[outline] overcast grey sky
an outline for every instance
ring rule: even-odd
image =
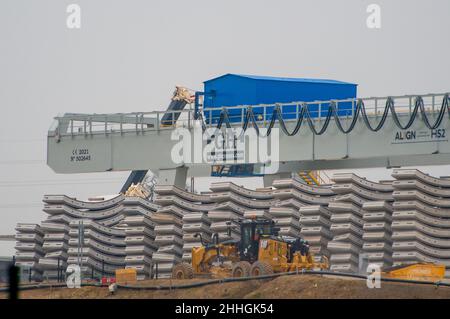
[[[1,0],[0,5],[0,107],[2,112],[0,130],[0,234],[13,233],[16,222],[40,222],[45,216],[41,211],[43,193],[63,193],[83,198],[117,192],[127,173],[114,173],[71,175],[56,175],[45,164],[46,149],[45,138],[53,116],[65,112],[90,112],[103,113],[158,110],[166,107],[176,84],[200,90],[202,81],[224,73],[233,73],[338,79],[359,84],[359,96],[414,94],[450,91],[450,18],[450,1],[446,0],[388,0],[317,0],[313,1],[215,0],[168,1],[164,0],[141,1],[95,0]],[[81,5],[81,30],[71,30],[66,27],[66,6],[72,3]],[[368,29],[366,25],[366,8],[371,2],[381,5],[381,29]],[[359,172],[371,179],[389,178],[389,170],[377,169]],[[424,169],[434,175],[450,175],[447,166]],[[12,254],[13,243],[0,243],[0,255]],[[253,179],[247,183],[254,185],[259,184]],[[199,187],[206,188],[207,182],[202,182]]]

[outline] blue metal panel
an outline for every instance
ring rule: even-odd
[[[209,117],[211,117],[213,123],[217,121],[220,111],[213,110],[215,109],[230,106],[268,104],[280,103],[321,101],[335,99],[339,99],[356,98],[357,85],[355,84],[332,80],[309,79],[297,78],[280,78],[260,76],[252,76],[232,74],[227,74],[204,82],[205,97],[204,108],[206,111],[206,119],[209,123]],[[287,119],[295,117],[296,106],[282,106],[283,114],[283,118]],[[339,115],[343,116],[351,113],[351,103],[339,105]],[[236,122],[241,120],[241,115],[239,110],[230,110],[230,121]],[[309,108],[312,117],[318,117],[318,106],[313,106]],[[261,108],[254,108],[253,111],[257,116],[263,112]],[[322,115],[325,115],[327,111],[327,105],[322,105]],[[272,109],[267,109],[267,116],[271,115]]]

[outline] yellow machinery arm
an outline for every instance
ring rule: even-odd
[[[411,280],[434,281],[438,281],[443,279],[445,275],[445,266],[431,263],[416,263],[418,264],[404,265],[390,268],[385,270],[382,274],[384,277]]]
[[[192,251],[192,266],[194,274],[207,274],[211,272],[212,264],[220,258],[224,261],[230,261],[235,262],[239,260],[237,249],[236,245],[220,244],[204,246],[193,248]]]

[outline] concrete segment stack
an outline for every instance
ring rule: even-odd
[[[153,216],[152,218],[155,223],[155,242],[158,246],[157,252],[153,254],[153,262],[157,264],[158,274],[158,278],[170,278],[173,266],[182,261],[183,249],[184,244],[183,237],[183,217],[194,212],[206,212],[216,206],[207,195],[202,195],[188,192],[172,185],[157,185],[154,190],[156,195],[155,199],[155,203],[161,206]]]
[[[320,186],[308,185],[294,178],[274,180],[273,187],[277,188],[273,192],[275,198],[279,199],[279,202],[269,211],[273,214],[278,226],[282,227],[281,235],[295,236],[293,237],[301,236],[309,242],[311,250],[319,260],[323,256],[329,257],[329,253],[326,247],[331,235],[329,230],[330,224],[329,219],[330,215],[326,207],[335,195],[329,186]],[[296,218],[298,222],[287,224],[290,218]]]
[[[330,219],[332,223],[330,229],[333,234],[333,239],[328,244],[328,249],[331,253],[331,271],[350,272],[359,272],[359,259],[364,244],[363,240],[364,226],[363,216],[366,212],[362,207],[365,202],[378,200],[387,201],[392,201],[392,186],[389,184],[381,184],[368,181],[354,174],[348,173],[341,173],[333,175],[332,180],[336,183],[332,185],[332,189],[337,195],[328,207],[332,214]]]
[[[183,262],[187,262],[190,263],[192,258],[192,248],[197,247],[201,247],[203,243],[211,243],[211,231],[210,226],[211,222],[208,217],[206,213],[198,212],[193,212],[195,213],[190,213],[183,216],[183,224],[182,228],[183,232],[183,254],[182,258]]]
[[[39,259],[39,264],[44,270],[44,279],[56,279],[59,272],[67,267],[67,260],[68,256],[67,253],[69,237],[69,227],[67,223],[63,222],[55,222],[45,221],[41,223],[41,228],[44,233],[43,249],[45,253],[44,257]]]
[[[73,249],[69,251],[70,247],[78,246],[78,229],[74,235],[73,224],[79,220],[83,220],[87,223],[94,221],[98,228],[109,229],[118,224],[124,217],[122,213],[122,203],[124,196],[118,195],[108,199],[98,198],[87,201],[82,201],[63,195],[45,195],[43,200],[45,204],[43,209],[48,215],[47,219],[41,223],[39,230],[43,235],[36,236],[35,241],[29,243],[42,248],[41,255],[35,263],[35,268],[43,271],[43,279],[56,279],[59,273],[63,273],[69,263],[73,263],[74,254]],[[114,260],[114,263],[119,266],[124,265],[116,259],[124,256],[119,257],[112,254],[108,255],[108,251],[113,251],[115,246],[106,240],[101,247],[93,238],[84,242],[87,243],[85,256]],[[89,233],[97,231],[94,229],[86,229],[85,238],[89,237]],[[85,270],[91,273],[92,269],[88,268],[91,263],[87,261]],[[22,245],[18,245],[16,250],[20,251]],[[121,240],[117,239],[124,247],[123,238]],[[20,231],[18,229],[18,236],[21,237]],[[72,241],[70,235],[75,236]]]
[[[285,179],[275,180],[273,183],[273,187],[277,188],[273,192],[274,197],[279,200],[274,206],[297,208],[297,210],[306,205],[322,205],[326,206],[333,198],[334,194],[329,186],[318,186],[308,185],[294,178]]]
[[[431,262],[446,265],[448,277],[450,273],[450,180],[445,178],[438,178],[427,175],[415,169],[395,169],[391,175],[397,179],[393,184],[395,190],[393,194],[395,200],[392,226],[393,232],[393,252],[394,265],[418,262]]]
[[[330,229],[331,223],[330,221],[331,213],[325,206],[317,205],[308,205],[300,208],[300,222],[301,226],[300,236],[309,242],[310,246],[310,250],[319,261],[321,256],[330,257],[330,253],[327,248],[328,243],[333,237]]]
[[[222,211],[218,210],[208,212],[208,218],[211,222],[210,228],[213,233],[217,233],[219,237],[219,242],[232,239],[239,240],[240,238],[240,228],[237,220],[244,218],[239,212],[231,211]],[[230,229],[230,236],[228,233],[228,229]]]
[[[276,202],[273,198],[271,191],[263,190],[259,191],[247,189],[230,182],[220,182],[218,183],[212,183],[210,187],[211,192],[210,197],[216,204],[215,209],[208,211],[208,217],[211,221],[211,232],[219,234],[219,241],[231,239],[240,239],[240,227],[236,220],[244,218],[245,211],[253,210],[266,211]],[[231,229],[231,236],[228,235],[228,229]]]
[[[372,201],[363,203],[363,209],[366,211],[363,216],[364,223],[363,228],[364,232],[363,237],[364,242],[363,247],[363,252],[367,255],[369,263],[378,265],[383,268],[392,266],[392,231],[391,227],[392,221],[392,213],[393,209],[391,204],[385,201]]]
[[[17,264],[31,269],[32,280],[55,279],[58,272],[57,267],[64,271],[68,264],[79,263],[80,253],[83,258],[83,271],[86,275],[97,274],[112,275],[117,268],[137,268],[139,279],[149,278],[153,264],[158,264],[158,274],[161,279],[170,277],[173,266],[181,261],[190,262],[192,248],[202,245],[200,237],[193,237],[199,232],[204,243],[212,241],[212,234],[218,232],[220,241],[240,238],[240,228],[237,220],[244,218],[267,218],[275,221],[281,236],[302,237],[310,243],[310,249],[318,259],[322,256],[330,257],[331,271],[358,272],[360,253],[367,254],[370,263],[376,263],[383,268],[404,263],[431,262],[445,264],[450,270],[450,179],[434,178],[415,170],[394,170],[393,175],[397,180],[393,182],[375,183],[349,173],[334,174],[333,179],[336,183],[331,186],[315,186],[307,185],[294,178],[275,180],[273,186],[277,189],[250,190],[229,182],[212,183],[210,188],[212,192],[205,194],[194,194],[173,186],[159,185],[155,187],[155,202],[136,197],[125,197],[121,195],[105,200],[80,201],[63,195],[46,195],[44,211],[50,216],[40,225],[18,224],[16,237]],[[82,255],[78,248],[78,224],[82,219],[84,226],[84,238]]]
[[[16,237],[16,243],[15,247],[16,251],[16,265],[27,271],[30,279],[34,281],[42,281],[42,270],[38,263],[40,258],[42,258],[44,254],[42,247],[43,241],[43,232],[38,224],[18,223],[15,228],[16,232],[15,239]]]
[[[300,214],[298,210],[290,207],[274,207],[269,208],[269,215],[273,216],[273,220],[276,224],[276,226],[280,228],[279,235],[282,236],[294,237],[298,237],[300,233]]]
[[[113,276],[115,269],[125,268],[125,232],[121,229],[117,229],[103,226],[89,219],[84,220],[72,220],[69,225],[70,229],[70,236],[68,252],[68,264],[78,264],[82,266],[81,270],[84,276],[88,277]],[[79,232],[81,229],[83,233],[83,239],[82,247],[79,243]]]
[[[136,269],[138,280],[149,278],[151,274],[152,258],[153,253],[157,251],[157,245],[155,242],[154,222],[152,219],[153,214],[161,207],[145,199],[138,197],[126,197],[123,202],[123,213],[125,217],[122,221],[120,225],[124,230],[126,235],[125,240],[125,264],[127,269],[132,268]]]

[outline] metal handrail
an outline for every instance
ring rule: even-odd
[[[365,110],[371,116],[378,117],[383,110],[378,101],[406,99],[408,103],[395,106],[399,114],[411,114],[414,103],[412,99],[423,98],[432,98],[430,103],[424,103],[424,107],[430,107],[426,110],[432,114],[439,112],[439,107],[436,107],[437,97],[444,97],[450,93],[431,93],[423,95],[404,95],[384,97],[371,97],[359,99],[354,98],[348,99],[322,101],[281,103],[250,105],[245,105],[206,109],[200,110],[211,128],[214,124],[214,120],[218,118],[217,114],[225,109],[230,113],[228,117],[235,125],[244,124],[245,114],[248,109],[259,110],[255,120],[266,126],[272,111],[267,109],[279,107],[283,110],[282,114],[287,117],[286,122],[298,120],[300,106],[317,106],[317,110],[311,110],[310,113],[316,121],[322,121],[329,105],[334,103],[337,109],[345,112],[344,118],[350,118],[354,115],[358,101],[369,102],[373,101],[374,105],[366,105]],[[173,120],[175,114],[180,114],[178,121],[162,125],[161,118],[168,111],[159,111],[101,114],[67,114],[53,118],[58,123],[52,127],[48,134],[55,133],[59,135],[90,135],[100,133],[107,134],[111,132],[125,132],[134,131],[138,134],[149,130],[172,129],[176,127],[183,127],[192,128],[195,118],[193,108],[177,111],[170,111]],[[291,112],[286,111],[288,106],[295,106],[295,110]],[[346,109],[339,109],[339,104],[347,103]],[[351,102],[351,109],[347,106]],[[78,126],[73,123],[80,122]],[[233,110],[240,110],[239,113]],[[126,128],[127,124],[131,128]]]

